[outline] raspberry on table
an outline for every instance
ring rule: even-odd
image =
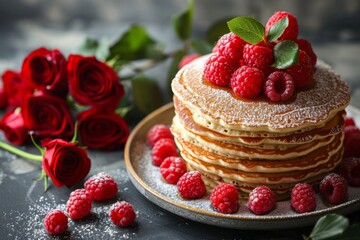
[[[299,60],[298,64],[292,66],[286,69],[284,69],[286,72],[292,76],[295,84],[295,89],[303,88],[309,85],[313,82],[313,66],[310,58],[306,53],[305,51],[301,50],[299,50]]]
[[[299,49],[305,51],[308,56],[310,57],[312,65],[315,66],[317,61],[317,56],[313,50],[311,43],[308,40],[304,39],[298,39],[295,41],[298,45]]]
[[[44,225],[45,229],[49,234],[58,235],[64,233],[68,228],[68,218],[61,210],[57,209],[49,211],[44,219]]]
[[[86,216],[90,213],[92,206],[92,199],[89,192],[85,189],[78,189],[73,191],[70,195],[68,200],[66,204],[66,210],[71,219],[75,220],[80,219]]]
[[[228,86],[230,82],[232,75],[237,68],[238,66],[239,68],[240,63],[236,61],[234,61],[218,53],[214,53],[212,54],[211,54],[207,61],[206,61],[204,70],[204,74],[207,80],[212,83],[219,86]]]
[[[186,172],[187,168],[185,163],[183,159],[179,157],[168,157],[161,163],[160,168],[160,172],[165,181],[171,184],[176,184],[182,175]]]
[[[289,21],[288,27],[287,27],[279,38],[279,40],[287,40],[285,39],[292,40],[296,40],[299,32],[298,23],[296,17],[295,17],[289,13],[284,11],[278,11],[280,12],[275,12],[269,19],[266,24],[265,29],[266,34],[267,36],[270,29],[273,25],[274,25],[280,20],[285,17],[288,17],[288,23]]]
[[[218,211],[218,212],[228,214],[235,213],[239,208],[239,196],[237,188],[234,185],[226,183],[223,183],[218,185],[212,190],[210,198],[212,206]]]
[[[214,48],[213,47],[213,52],[216,53],[216,52],[225,57],[235,62],[239,62],[242,58],[243,52],[243,48],[246,42],[234,33],[230,32],[231,33],[224,34],[217,42]]]
[[[344,121],[344,125],[345,127],[350,126],[356,126],[354,119],[351,117],[345,117]]]
[[[180,69],[189,63],[196,59],[200,57],[201,55],[197,53],[195,53],[193,54],[187,55],[183,57],[181,61],[180,61],[178,65],[178,69]]]
[[[273,57],[272,49],[270,47],[259,44],[255,45],[251,44],[246,44],[244,47],[243,54],[243,58],[244,64],[250,67],[254,67],[258,68],[264,72],[264,73],[268,73],[269,71],[270,66],[273,62],[274,58]]]
[[[248,208],[254,213],[258,215],[267,213],[271,211],[275,206],[276,202],[275,194],[273,192],[269,187],[265,186],[258,186],[251,191],[249,195],[248,204]]]
[[[178,192],[181,197],[185,199],[197,199],[203,197],[206,193],[206,189],[204,181],[202,180],[201,173],[197,171],[189,171],[191,172],[187,172],[181,176],[177,183]]]
[[[360,150],[359,146],[360,138],[360,129],[355,126],[346,126],[344,129],[344,156],[347,157],[360,157]]]
[[[152,150],[151,157],[152,155],[152,163],[156,166],[160,166],[164,159],[171,156],[178,156],[176,145],[173,139],[168,138],[164,138],[159,140],[155,143],[155,144]]]
[[[347,195],[348,190],[348,186],[347,182],[344,177],[341,176],[335,173],[330,173],[330,174],[324,177],[320,183],[319,188],[321,196],[327,201],[334,204],[338,204],[342,202],[345,198]]]
[[[267,78],[264,85],[264,89],[265,93],[270,100],[275,101],[285,101],[292,97],[294,93],[294,83],[293,79],[291,75],[285,72],[281,71],[276,71],[272,73],[267,77]]]
[[[110,199],[114,198],[118,190],[118,186],[113,177],[108,174],[104,172],[101,172],[97,174],[88,179],[84,184],[84,188],[88,191],[91,196],[92,199],[96,201],[101,201]]]
[[[150,129],[147,134],[147,142],[149,146],[153,147],[157,141],[163,138],[168,138],[173,139],[173,136],[170,130],[166,125],[162,124],[157,124],[150,128]]]
[[[338,173],[344,177],[347,181],[350,186],[360,187],[360,158],[358,157],[345,157],[340,164],[339,168],[338,169]]]
[[[292,206],[297,213],[302,213],[309,212],[313,211],[316,207],[316,201],[315,192],[313,189],[311,185],[304,183],[297,183],[292,190],[291,197],[291,202]]]
[[[133,207],[131,204],[125,201],[120,201],[122,202],[117,202],[111,206],[109,213],[110,218],[112,222],[116,225],[120,227],[125,227],[131,225],[134,221],[136,217]]]
[[[253,98],[257,96],[261,91],[264,75],[262,71],[257,68],[253,67],[246,66],[242,66],[237,70],[234,73],[231,79],[231,87],[235,94],[242,97],[247,98]]]

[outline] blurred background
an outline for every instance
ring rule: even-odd
[[[31,51],[41,46],[52,48],[58,48],[66,54],[73,52],[83,43],[86,37],[113,39],[117,38],[133,24],[139,24],[145,26],[152,37],[162,42],[168,50],[176,49],[181,43],[177,38],[171,26],[172,17],[187,8],[187,0],[76,0],[1,0],[0,5],[0,71],[3,72],[6,68],[20,69],[23,58]],[[282,10],[288,11],[297,16],[300,29],[300,36],[310,40],[319,58],[327,62],[350,84],[352,95],[352,104],[360,107],[360,0],[301,0],[279,0],[275,1],[261,0],[195,0],[195,8],[192,35],[199,38],[204,37],[208,28],[215,22],[228,17],[243,15],[254,16],[264,24],[275,11]],[[161,82],[166,77],[160,70],[154,70],[152,74]]]

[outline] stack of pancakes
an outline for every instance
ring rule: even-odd
[[[339,164],[342,158],[343,148],[343,130],[345,112],[344,110],[349,103],[350,98],[348,86],[326,65],[318,62],[314,75],[315,83],[312,87],[297,92],[296,96],[284,103],[272,102],[262,97],[251,100],[242,99],[235,95],[230,88],[224,88],[213,85],[206,80],[203,74],[204,65],[209,55],[200,58],[187,65],[179,71],[172,83],[172,88],[174,95],[175,115],[171,128],[182,157],[186,162],[189,170],[196,170],[202,173],[204,181],[210,189],[223,182],[232,183],[237,187],[245,198],[254,187],[261,185],[267,185],[277,194],[278,198],[286,197],[293,186],[300,182],[316,183]]]

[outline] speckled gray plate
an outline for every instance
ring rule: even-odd
[[[151,149],[146,143],[146,135],[148,130],[154,125],[160,123],[170,125],[174,112],[173,104],[169,103],[149,115],[133,130],[125,147],[125,163],[131,180],[137,189],[148,199],[159,206],[169,211],[182,217],[203,223],[230,228],[245,229],[270,229],[291,228],[312,225],[323,215],[331,213],[347,214],[360,209],[360,188],[349,188],[349,193],[346,202],[335,206],[329,205],[321,200],[320,196],[317,196],[317,206],[315,211],[303,214],[297,214],[292,209],[289,201],[278,202],[275,209],[271,212],[265,215],[258,216],[251,213],[248,209],[245,203],[242,202],[238,211],[234,214],[222,214],[215,211],[211,206],[209,198],[209,191],[203,198],[196,200],[185,200],[178,196],[176,185],[167,184],[162,178],[159,171],[159,167],[153,166],[151,162]],[[360,127],[360,111],[351,106],[347,108],[347,113],[355,118],[356,122]]]

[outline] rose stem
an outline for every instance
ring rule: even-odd
[[[2,141],[0,141],[0,148],[1,148],[12,153],[24,158],[34,161],[41,162],[43,158],[42,155],[38,155],[29,153],[15,147]]]

